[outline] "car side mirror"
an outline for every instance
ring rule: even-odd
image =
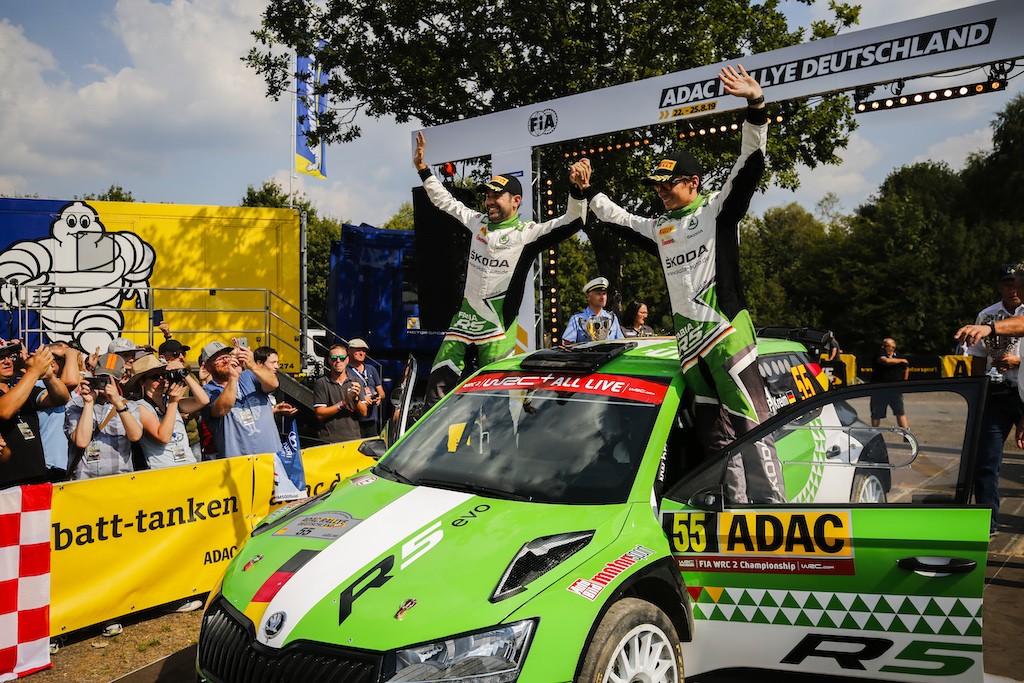
[[[693,495],[687,503],[691,506],[703,510],[716,512],[720,512],[724,511],[725,503],[725,497],[724,492],[721,486],[713,486],[702,489]]]
[[[374,438],[363,441],[357,448],[358,452],[371,458],[376,461],[386,452],[387,446],[384,440],[380,438]]]

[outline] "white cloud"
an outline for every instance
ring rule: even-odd
[[[989,151],[992,146],[992,139],[993,131],[989,128],[982,128],[962,135],[950,137],[932,145],[922,154],[913,159],[913,163],[926,161],[945,162],[954,170],[961,170],[969,154],[980,151]]]

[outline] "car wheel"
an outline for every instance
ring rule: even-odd
[[[587,647],[578,680],[588,683],[607,683],[614,681],[641,683],[683,683],[683,665],[679,638],[674,627],[664,612],[649,602],[632,598],[625,598],[616,603],[606,612]]]
[[[885,486],[877,473],[869,472],[858,472],[854,475],[850,503],[883,504],[887,502]]]

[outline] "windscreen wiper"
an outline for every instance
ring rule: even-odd
[[[497,498],[528,502],[535,500],[532,496],[528,496],[511,491],[468,482],[459,482],[447,480],[435,479],[420,479],[416,481],[416,485],[428,486],[452,490],[464,491]]]
[[[396,481],[409,485],[416,485],[413,481],[404,475],[389,467],[385,464],[379,463],[373,467],[373,472],[381,472],[391,476]]]

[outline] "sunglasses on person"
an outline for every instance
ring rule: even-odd
[[[691,177],[680,176],[682,177],[675,177],[665,181],[652,183],[653,189],[657,192],[670,192],[674,187],[680,183],[689,181]]]
[[[343,360],[347,359],[347,355],[333,355],[329,356],[330,361],[335,362],[333,361]]]

